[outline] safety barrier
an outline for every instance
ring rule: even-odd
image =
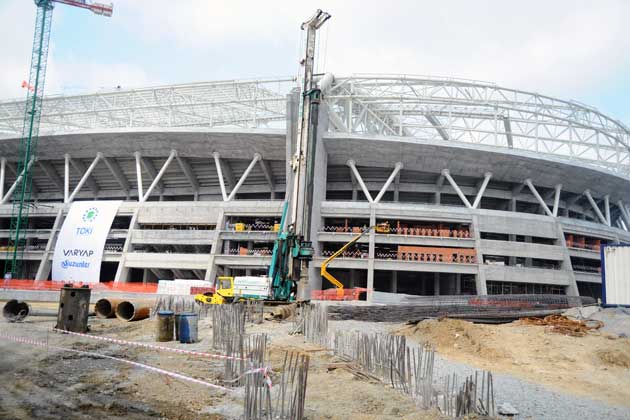
[[[345,288],[343,289],[336,289],[314,290],[311,293],[311,299],[316,300],[346,301],[353,300],[359,300],[362,293],[365,293],[369,290],[366,288]]]
[[[472,264],[476,263],[476,252],[474,249],[466,248],[423,247],[411,246],[398,246],[397,258],[400,260],[424,262],[465,263]]]
[[[391,234],[410,236],[437,237],[448,238],[470,238],[471,236],[469,229],[453,229],[440,226],[412,226],[408,227],[404,226],[397,226],[395,227],[389,227],[378,230],[377,228],[376,233]],[[324,226],[323,231],[325,232],[342,233],[352,233],[357,234],[367,227],[351,226]]]
[[[95,291],[108,291],[121,292],[144,293],[156,293],[158,284],[152,283],[118,283],[111,281],[110,282],[90,283],[72,283],[74,287],[79,287],[86,285]],[[59,281],[39,281],[24,279],[0,280],[0,289],[35,290],[59,290],[69,282]]]

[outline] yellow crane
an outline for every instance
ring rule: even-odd
[[[379,233],[390,233],[389,222],[385,222],[372,226],[363,228],[362,231],[324,261],[321,266],[320,273],[322,276],[336,287],[338,296],[342,296],[344,287],[342,283],[330,273],[327,270],[329,264],[351,246],[367,233],[374,229]]]

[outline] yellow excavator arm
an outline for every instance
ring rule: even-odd
[[[347,249],[358,241],[358,240],[372,229],[376,227],[380,227],[383,229],[387,228],[387,232],[389,232],[389,224],[387,222],[374,226],[372,226],[365,228],[361,232],[324,261],[321,266],[320,273],[322,277],[323,277],[331,283],[337,288],[338,295],[343,295],[343,284],[338,280],[330,273],[327,270],[328,265],[337,257],[343,253]]]

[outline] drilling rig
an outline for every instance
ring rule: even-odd
[[[313,249],[310,236],[313,190],[314,167],[321,91],[314,82],[315,52],[317,30],[332,16],[318,9],[312,17],[301,25],[301,29],[306,31],[306,48],[303,60],[304,72],[302,90],[301,117],[295,154],[292,159],[291,164],[294,174],[291,194],[285,204],[281,223],[282,229],[274,245],[269,273],[275,300],[307,299],[309,266],[313,256]],[[287,221],[287,210],[290,205],[291,210]]]
[[[35,0],[37,11],[29,78],[28,84],[23,83],[27,88],[27,95],[22,134],[18,154],[16,188],[13,195],[12,215],[10,225],[10,232],[5,263],[5,278],[9,276],[17,278],[22,276],[23,255],[26,244],[26,230],[28,226],[32,184],[32,167],[36,159],[43,100],[53,10],[56,3],[68,5],[89,10],[98,15],[110,17],[113,11],[113,5],[92,2],[87,0]]]

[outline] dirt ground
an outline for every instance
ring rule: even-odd
[[[97,418],[120,419],[237,419],[242,414],[242,392],[229,393],[217,391],[109,360],[40,348],[0,339],[0,419],[88,419]],[[269,334],[269,358],[272,368],[279,368],[285,350],[301,350],[311,356],[306,402],[306,414],[308,419],[413,419],[428,420],[441,419],[438,413],[418,410],[409,399],[380,383],[357,379],[351,372],[341,368],[329,369],[336,360],[321,348],[303,342],[303,336],[289,335],[291,323],[266,321],[261,325],[248,325],[249,332],[265,332]],[[136,348],[127,348],[114,344],[100,342],[49,332],[54,323],[53,317],[30,317],[25,322],[10,324],[0,320],[0,332],[48,342],[54,345],[101,353],[144,363],[215,383],[220,383],[223,364],[219,361],[211,361],[187,356]],[[154,321],[150,320],[126,323],[113,319],[105,320],[90,318],[91,334],[144,342],[154,342]],[[172,342],[165,345],[203,351],[211,351],[211,319],[200,320],[199,334],[201,342],[189,345]]]
[[[583,337],[566,336],[551,332],[541,326],[524,325],[519,322],[501,325],[481,325],[459,320],[444,319],[440,320],[427,320],[413,326],[405,326],[395,331],[417,341],[428,342],[434,345],[439,353],[446,358],[472,365],[479,368],[502,372],[547,385],[555,390],[577,394],[619,405],[630,407],[630,339],[617,337],[611,334],[592,332]]]

